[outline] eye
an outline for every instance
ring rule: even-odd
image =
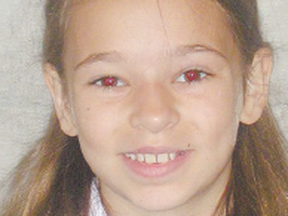
[[[176,81],[179,82],[185,82],[190,83],[200,81],[207,76],[207,75],[208,74],[203,71],[197,69],[194,69],[190,70],[182,74],[178,77]]]
[[[102,87],[118,87],[123,86],[125,85],[123,81],[120,79],[116,77],[110,76],[106,76],[108,77],[103,77],[92,82],[91,84],[96,85]]]

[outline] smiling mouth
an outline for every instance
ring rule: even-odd
[[[184,151],[180,151],[178,152],[165,153],[157,154],[151,154],[145,153],[147,154],[135,153],[127,153],[126,152],[125,157],[132,161],[136,161],[147,164],[163,164],[167,163],[176,159],[176,157],[184,154]]]
[[[165,152],[165,150],[159,150],[151,149],[153,150],[142,149],[137,151],[139,152],[134,152],[124,153],[123,156],[126,166],[134,173],[138,176],[148,179],[157,179],[167,177],[173,173],[181,167],[185,165],[186,162],[189,158],[192,152],[192,150],[171,151]]]

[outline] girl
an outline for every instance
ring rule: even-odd
[[[2,215],[70,215],[166,215],[195,215],[199,216],[228,215],[246,216],[251,215],[288,215],[287,185],[288,173],[284,141],[277,128],[267,105],[268,86],[272,63],[272,54],[268,44],[264,43],[259,31],[256,1],[248,0],[225,1],[167,0],[89,0],[85,1],[67,0],[46,0],[46,27],[43,64],[45,80],[50,91],[55,105],[55,112],[52,116],[49,130],[44,138],[20,163],[12,183],[11,192]]]

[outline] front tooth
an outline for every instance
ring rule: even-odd
[[[169,159],[172,160],[174,160],[176,157],[176,153],[170,153],[169,155]]]
[[[169,157],[168,154],[159,154],[157,157],[157,163],[167,163],[169,161]]]
[[[137,154],[137,161],[142,162],[146,161],[145,160],[145,158],[143,154]]]
[[[155,155],[151,154],[145,154],[145,162],[148,164],[152,164],[157,162],[156,157]]]

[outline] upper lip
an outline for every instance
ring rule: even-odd
[[[187,149],[182,150],[182,149],[177,148],[176,150],[176,148],[160,147],[144,146],[146,147],[142,147],[132,151],[125,152],[127,155],[127,153],[136,154],[156,154],[171,153],[185,151],[187,151]]]

